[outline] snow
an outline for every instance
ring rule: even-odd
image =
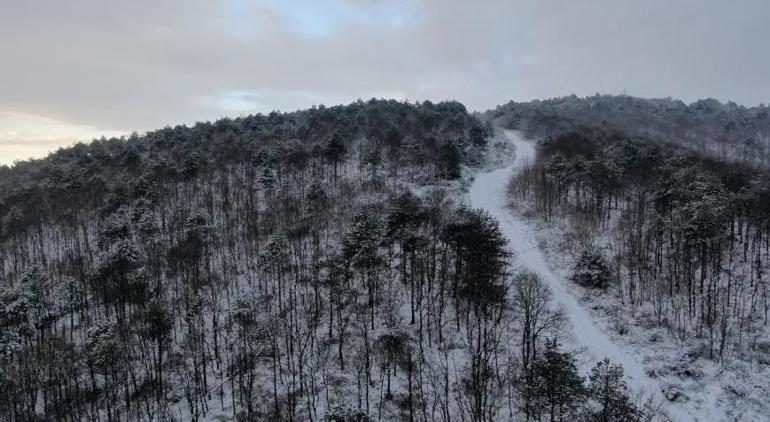
[[[622,364],[630,387],[638,393],[643,393],[657,402],[663,403],[663,410],[676,421],[707,420],[709,415],[693,415],[689,409],[669,404],[661,391],[662,385],[659,381],[648,376],[641,362],[642,357],[633,351],[622,347],[612,341],[608,333],[599,328],[589,312],[566,287],[566,280],[562,279],[547,263],[546,257],[539,247],[535,233],[524,218],[509,210],[506,188],[512,174],[526,163],[534,160],[535,150],[532,143],[525,141],[516,131],[504,131],[506,138],[515,146],[516,154],[514,162],[506,167],[478,174],[469,190],[469,198],[472,206],[483,209],[499,221],[501,229],[509,241],[509,247],[513,253],[520,269],[530,271],[539,275],[552,291],[556,304],[563,310],[571,325],[571,335],[581,353],[581,370],[585,373],[599,360],[608,358],[615,363]]]
[[[560,233],[552,232],[545,240],[538,222],[509,207],[507,186],[512,175],[535,157],[534,145],[514,131],[504,131],[493,139],[485,169],[465,169],[462,181],[440,185],[455,199],[461,200],[463,189],[467,187],[466,199],[474,207],[483,209],[499,221],[501,229],[507,238],[517,268],[537,273],[552,290],[555,306],[561,308],[568,320],[568,335],[564,345],[576,353],[578,367],[584,376],[597,361],[606,358],[623,365],[629,386],[637,393],[645,392],[673,421],[750,420],[763,420],[751,414],[738,413],[731,416],[726,407],[729,399],[724,391],[732,386],[743,392],[762,382],[748,376],[754,367],[738,371],[715,367],[699,367],[705,375],[700,378],[686,381],[664,373],[665,369],[676,364],[677,352],[683,347],[673,340],[644,344],[644,339],[650,334],[641,327],[629,325],[634,334],[626,337],[614,334],[611,325],[593,306],[609,309],[611,298],[607,297],[607,302],[590,301],[580,296],[586,291],[566,279],[568,268],[564,263],[571,260],[570,256],[553,247],[552,242]],[[448,365],[450,374],[457,374],[464,365],[463,341],[448,335],[447,342],[454,345],[444,350],[427,350],[425,365],[427,388],[436,388],[443,381],[429,382],[431,376],[442,377],[444,364]],[[317,404],[319,415],[323,415],[329,406],[336,404],[355,405],[355,380],[350,373],[340,371],[331,364],[327,375],[330,381],[332,399],[327,402],[322,393]],[[208,412],[202,420],[234,420],[232,404],[226,399],[223,405],[215,388],[208,401]],[[668,402],[661,389],[672,386],[690,398],[684,402]],[[181,400],[175,407],[177,418],[187,421],[190,417],[185,401]],[[400,297],[400,315],[404,321],[409,321],[410,311],[407,297]],[[395,405],[382,407],[383,420],[395,419],[398,415]],[[378,394],[375,386],[371,391],[370,406],[374,417],[378,411]],[[393,390],[396,395],[405,394],[404,386],[394,383]],[[420,193],[429,189],[416,184],[410,188]],[[373,374],[376,385],[382,385],[376,369]],[[223,386],[226,396],[231,395],[227,381]],[[450,397],[450,407],[457,407],[454,397]],[[447,352],[446,362],[441,359],[441,352]],[[349,336],[355,336],[355,330],[350,329]],[[660,337],[665,338],[667,334],[661,331]]]

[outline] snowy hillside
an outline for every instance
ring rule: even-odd
[[[714,408],[715,402],[704,401],[696,408],[685,405],[667,403],[665,381],[651,377],[648,370],[642,362],[645,351],[636,351],[633,346],[623,342],[615,343],[608,332],[601,328],[584,304],[574,296],[581,292],[571,291],[567,285],[569,281],[558,272],[553,270],[542,250],[533,226],[536,222],[525,219],[516,211],[510,208],[507,192],[508,180],[526,164],[532,163],[535,158],[534,142],[524,140],[518,132],[507,130],[505,134],[515,146],[516,158],[512,165],[476,176],[469,194],[471,205],[483,209],[500,221],[501,230],[509,240],[509,247],[514,256],[518,268],[534,272],[547,282],[554,295],[554,304],[565,312],[569,322],[567,331],[570,338],[570,345],[578,354],[582,373],[587,373],[591,365],[605,358],[622,364],[629,378],[629,384],[636,393],[643,394],[661,405],[661,410],[676,420],[716,420],[721,412]]]
[[[703,157],[672,156],[590,132],[534,143],[468,112],[462,104],[373,100],[342,106],[246,117],[165,129],[124,139],[105,139],[60,150],[49,157],[0,168],[0,400],[0,420],[307,421],[515,421],[546,420],[613,421],[762,419],[767,388],[766,291],[767,236],[762,171],[746,167],[724,168]],[[646,185],[648,167],[656,169],[661,183]]]
[[[766,258],[766,245],[750,244],[763,236],[753,237],[763,230],[752,217],[734,223],[730,236],[728,199],[720,199],[719,205],[688,204],[694,208],[709,206],[728,221],[721,242],[741,244],[742,252],[732,247],[721,252],[724,268],[710,276],[708,266],[697,267],[696,276],[711,280],[708,289],[699,291],[707,305],[714,302],[706,295],[715,295],[717,303],[725,303],[726,308],[716,313],[721,320],[719,343],[708,319],[699,322],[697,313],[674,328],[677,308],[670,309],[659,301],[679,302],[679,311],[685,311],[687,290],[669,297],[656,297],[656,283],[671,285],[670,272],[658,272],[652,280],[644,278],[633,262],[654,265],[657,260],[647,263],[638,255],[640,248],[629,244],[628,221],[638,209],[631,198],[644,196],[645,185],[629,173],[624,183],[632,182],[631,192],[625,194],[620,187],[599,202],[592,202],[598,186],[612,186],[609,179],[588,179],[601,159],[614,160],[591,154],[591,139],[572,135],[541,142],[536,155],[533,149],[534,143],[514,138],[520,150],[526,151],[531,159],[516,173],[510,173],[506,204],[488,204],[509,213],[511,228],[522,241],[521,265],[538,268],[558,296],[564,298],[565,308],[573,320],[573,337],[577,349],[585,350],[588,362],[602,355],[615,356],[627,368],[631,384],[654,395],[664,411],[676,420],[764,420],[769,411],[762,398],[769,394],[766,380],[768,373],[766,343],[769,335],[762,309],[767,309],[762,267]],[[722,163],[716,177],[724,177],[724,188],[704,175],[701,183],[715,183],[718,189],[736,189],[727,183],[743,184],[740,201],[751,201],[751,195],[762,195],[762,173]],[[595,254],[606,266],[608,285],[601,287],[582,285],[575,280],[579,265],[587,254]],[[706,172],[716,168],[711,162],[673,156],[690,167],[679,171]],[[654,190],[669,188],[655,179],[654,160],[640,168]],[[560,185],[561,197],[550,203],[543,198],[550,182]],[[578,161],[587,157],[594,162],[585,167],[569,167],[572,157]],[[693,226],[703,224],[704,214],[679,223]],[[619,146],[610,141],[605,148],[611,153],[634,146]],[[557,172],[576,171],[572,179],[556,179]],[[740,309],[750,306],[754,316],[744,321]],[[640,230],[662,230],[654,220]],[[658,260],[677,258],[675,250],[666,255],[658,254]],[[657,197],[647,202],[647,210],[655,209]],[[697,192],[694,197],[701,202],[711,199]],[[758,295],[740,293],[746,288],[758,290]],[[744,260],[747,253],[756,255],[756,261]],[[582,321],[590,321],[590,330],[582,329]],[[760,221],[767,215],[753,208]],[[705,237],[711,234],[700,230],[695,233]],[[574,189],[566,183],[578,182]]]

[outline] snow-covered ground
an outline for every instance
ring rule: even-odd
[[[687,403],[669,403],[662,393],[662,381],[649,376],[643,363],[643,357],[633,347],[625,347],[613,341],[609,333],[601,328],[590,313],[571,292],[562,276],[550,266],[538,242],[534,230],[526,219],[509,208],[506,187],[512,174],[524,164],[533,160],[535,156],[534,144],[526,141],[516,131],[505,131],[505,137],[515,146],[516,154],[514,162],[506,167],[478,174],[469,190],[469,199],[472,206],[483,209],[499,220],[501,229],[508,239],[510,248],[520,269],[536,273],[550,286],[557,306],[561,307],[569,320],[572,345],[579,354],[578,362],[584,374],[599,360],[606,358],[623,365],[629,386],[637,393],[643,393],[661,405],[662,410],[675,421],[706,420],[719,420],[716,410],[709,407],[707,399],[697,408]]]

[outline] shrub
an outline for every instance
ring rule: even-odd
[[[595,248],[585,248],[582,252],[575,264],[571,280],[579,284],[588,287],[605,289],[609,285],[612,280],[611,275],[607,261],[599,250]]]
[[[334,406],[324,417],[323,422],[369,422],[370,420],[369,416],[363,411],[359,409],[356,409],[344,405]]]

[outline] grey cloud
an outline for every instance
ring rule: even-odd
[[[245,93],[256,109],[305,107],[315,102],[335,102],[380,95],[398,95],[412,100],[457,98],[475,109],[486,109],[504,101],[572,94],[618,93],[624,90],[640,96],[672,96],[690,100],[708,95],[754,105],[770,98],[770,56],[764,52],[770,33],[765,21],[770,14],[770,4],[763,1],[645,1],[489,1],[429,0],[410,3],[410,17],[400,25],[368,19],[358,22],[346,20],[325,37],[310,37],[292,30],[288,17],[264,4],[253,4],[236,23],[221,2],[172,0],[123,2],[42,0],[4,4],[0,22],[0,108],[52,117],[66,122],[119,130],[140,130],[238,113],[221,105],[232,93]],[[349,1],[359,8],[371,7],[375,0]]]

